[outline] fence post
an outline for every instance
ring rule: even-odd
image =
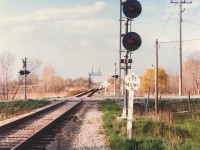
[[[190,94],[190,90],[189,93],[187,94],[189,94],[188,98],[189,106],[189,111],[191,111],[191,101]]]

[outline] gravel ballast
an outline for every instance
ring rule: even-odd
[[[46,148],[49,150],[100,150],[110,150],[105,138],[105,137],[102,133],[102,117],[103,113],[97,110],[97,108],[96,103],[92,102],[86,102],[86,104],[79,113],[77,113],[75,117],[69,121],[66,125],[56,137],[55,141],[51,142]]]

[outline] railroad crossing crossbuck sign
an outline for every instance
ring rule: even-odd
[[[125,76],[125,87],[128,91],[132,91],[137,90],[140,88],[140,77],[136,74],[133,72]]]

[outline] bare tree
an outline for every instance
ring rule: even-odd
[[[74,80],[73,79],[74,86],[87,86],[88,82],[88,80],[81,77],[79,78],[78,78]],[[92,82],[92,84],[93,84],[93,83]]]
[[[39,76],[37,72],[41,64],[41,61],[35,58],[31,58],[31,57],[29,58],[28,56],[27,61],[27,71],[28,69],[31,73],[28,75],[27,80],[29,84],[38,84],[39,82]]]
[[[184,70],[183,68],[184,74],[184,79],[185,87],[188,91],[192,90],[193,91],[198,91],[199,94],[200,82],[200,53],[199,51],[195,51],[197,52],[194,52],[189,56],[187,60],[184,64]]]
[[[178,75],[176,74],[169,74],[168,77],[168,93],[170,94],[177,95],[178,93]]]
[[[52,81],[55,75],[55,70],[53,66],[49,65],[45,66],[45,67],[43,71],[43,79],[42,83],[44,91],[47,92],[51,92],[52,91],[51,87],[52,89]]]
[[[9,81],[11,80],[12,72],[12,67],[14,60],[13,54],[12,56],[9,52],[2,52],[4,53],[0,54],[0,69],[1,79],[0,77],[1,83],[1,98],[4,99],[9,99]]]
[[[53,81],[52,80],[53,87],[52,88],[53,92],[59,92],[64,91],[65,87],[65,82],[63,78],[59,76],[54,76]]]
[[[32,73],[32,71],[36,71],[40,66],[41,65],[41,61],[35,58],[29,57],[27,59],[27,69],[29,69]]]
[[[48,65],[44,68],[43,73],[43,75],[42,86],[45,92],[60,92],[64,90],[65,86],[65,82],[63,78],[59,76],[56,76],[54,67],[50,65]]]
[[[31,72],[28,76],[27,80],[27,84],[34,85],[40,84],[39,83],[39,75],[34,71],[35,72]]]
[[[69,78],[67,78],[66,80],[65,78],[65,83],[66,87],[68,87],[72,88],[73,86],[73,80]]]

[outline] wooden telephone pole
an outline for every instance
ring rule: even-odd
[[[182,4],[191,4],[192,2],[193,1],[187,2],[185,1],[187,0],[181,0],[178,2],[174,2],[171,0],[171,3],[176,3],[180,4],[180,42],[179,57],[180,64],[179,75],[179,96],[182,96],[182,15],[185,10],[185,9],[182,8]]]
[[[156,54],[155,52],[156,56],[156,60],[155,58],[156,61],[155,62],[155,110],[157,114],[158,112],[158,39],[156,39]]]

